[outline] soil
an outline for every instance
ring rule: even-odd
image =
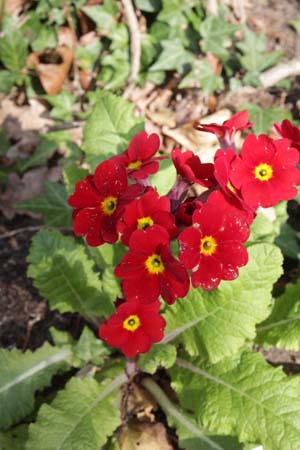
[[[83,323],[82,318],[77,314],[61,314],[55,311],[50,311],[47,302],[41,298],[31,279],[27,277],[27,266],[26,258],[29,250],[31,238],[42,225],[41,221],[35,220],[24,215],[17,215],[13,220],[9,221],[0,215],[0,336],[0,347],[9,348],[17,347],[24,351],[28,349],[33,350],[39,347],[46,341],[51,341],[51,336],[48,329],[54,326],[58,329],[69,331],[75,339],[80,333]]]

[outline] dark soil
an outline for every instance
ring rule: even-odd
[[[33,350],[39,347],[46,341],[51,341],[51,336],[48,329],[53,326],[61,330],[67,330],[76,338],[82,329],[83,321],[78,314],[62,314],[49,310],[47,302],[41,298],[31,279],[27,278],[27,264],[26,259],[29,249],[32,236],[36,233],[38,227],[42,226],[41,222],[23,215],[17,215],[13,220],[9,221],[0,215],[0,341],[0,347],[10,348],[17,347],[23,350],[29,349]],[[15,234],[11,234],[15,229]]]

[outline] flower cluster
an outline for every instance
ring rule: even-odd
[[[135,135],[123,153],[99,164],[94,173],[76,184],[75,192],[69,197],[69,204],[73,207],[74,231],[77,236],[86,236],[87,245],[94,246],[121,241],[128,250],[115,269],[115,274],[121,281],[123,297],[115,313],[99,328],[99,336],[112,346],[119,348],[128,358],[147,352],[152,344],[161,341],[166,323],[159,313],[161,299],[171,305],[178,299],[186,296],[190,287],[211,290],[216,288],[222,280],[233,280],[239,275],[239,268],[247,264],[248,254],[244,245],[249,236],[249,228],[259,207],[269,207],[294,197],[300,180],[297,165],[299,161],[299,151],[292,146],[300,142],[298,129],[285,122],[275,128],[284,137],[276,140],[263,135],[248,134],[239,153],[235,150],[234,137],[236,131],[252,127],[245,110],[220,125],[196,125],[196,129],[215,133],[220,141],[220,149],[216,152],[213,163],[204,163],[191,151],[183,151],[177,148],[172,151],[172,161],[177,173],[176,182],[167,195],[160,195],[151,184],[150,177],[159,170],[159,160],[166,156],[155,156],[160,146],[159,135],[142,132]],[[191,195],[191,185],[200,185],[199,196]],[[178,242],[179,252],[175,255],[173,241]]]

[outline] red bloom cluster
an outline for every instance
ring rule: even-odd
[[[150,184],[149,176],[158,170],[160,157],[154,156],[159,148],[159,137],[155,134],[138,133],[131,141],[127,150],[120,155],[100,164],[94,174],[76,184],[75,192],[69,197],[69,203],[74,209],[74,233],[79,236],[85,236],[89,246],[115,242],[119,239],[129,249],[115,268],[115,275],[120,278],[124,299],[115,312],[99,329],[99,336],[112,346],[119,348],[129,358],[148,351],[152,343],[160,342],[166,322],[159,314],[160,298],[170,305],[187,295],[190,285],[207,290],[215,289],[222,280],[233,280],[238,276],[239,268],[247,264],[248,255],[244,245],[249,236],[249,228],[259,206],[267,207],[294,197],[300,180],[298,167],[299,152],[296,148],[299,136],[290,123],[285,120],[276,130],[286,138],[274,140],[265,135],[257,136],[251,134],[246,137],[239,155],[235,150],[233,140],[235,131],[251,127],[247,114],[244,110],[222,124],[200,125],[198,129],[215,133],[222,143],[222,149],[217,151],[213,163],[204,163],[191,151],[172,150],[172,160],[178,175],[175,184],[167,195],[160,196]],[[193,183],[201,186],[199,196],[189,196]],[[178,260],[173,253],[175,247],[170,244],[177,239],[179,244]]]
[[[289,120],[285,119],[281,124],[274,123],[274,127],[280,136],[284,138],[289,139],[290,141],[291,146],[295,148],[300,151],[300,128],[293,125],[291,123]]]

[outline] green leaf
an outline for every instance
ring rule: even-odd
[[[148,69],[151,71],[159,71],[176,70],[180,73],[184,73],[188,69],[192,63],[194,58],[193,54],[184,48],[181,40],[177,38],[170,40],[165,40],[161,41],[162,51],[154,64]]]
[[[101,52],[102,46],[101,42],[97,40],[93,41],[86,45],[82,46],[78,46],[76,49],[76,54],[80,68],[90,71],[94,71],[95,64],[99,57]]]
[[[96,337],[94,333],[87,327],[85,327],[82,332],[78,341],[74,347],[74,353],[84,364],[91,363],[99,366],[104,362],[104,357],[109,355],[111,352],[110,350],[103,341]]]
[[[279,60],[282,54],[281,50],[270,52],[266,50],[265,37],[263,33],[258,34],[253,32],[246,26],[244,28],[244,40],[236,45],[241,50],[243,54],[240,58],[241,65],[248,71],[247,77],[243,81],[258,86],[260,83],[258,79],[260,73],[266,69],[276,64]]]
[[[48,300],[52,309],[57,309],[61,312],[78,312],[86,317],[97,316],[109,316],[113,311],[113,307],[109,297],[102,291],[102,284],[98,276],[93,270],[94,262],[86,255],[85,248],[81,245],[75,242],[74,238],[66,237],[57,231],[42,230],[34,236],[28,258],[29,265],[28,276],[34,279],[34,284],[39,290],[41,295]]]
[[[52,376],[60,370],[66,370],[70,367],[67,361],[72,354],[70,348],[55,348],[46,343],[42,347],[34,352],[29,351],[23,352],[16,349],[9,351],[0,349],[0,429],[4,430],[15,424],[21,420],[33,410],[34,406],[34,395],[37,390],[41,389],[50,384]]]
[[[207,60],[198,61],[200,60],[194,62],[193,69],[184,77],[179,85],[179,88],[183,88],[202,87],[205,94],[208,95],[218,90],[224,89],[224,82],[222,77],[215,74],[211,66]]]
[[[229,53],[227,49],[228,43],[231,37],[238,27],[216,16],[209,16],[200,24],[200,32],[203,38],[202,45],[202,51],[206,52],[210,52],[217,56],[222,60],[228,59]]]
[[[268,133],[270,130],[274,122],[280,122],[285,119],[292,120],[291,114],[288,112],[276,107],[271,107],[267,109],[263,109],[257,105],[248,103],[242,105],[240,109],[241,110],[247,109],[249,113],[250,122],[254,122],[255,125],[252,128],[256,135],[257,134]]]
[[[140,369],[153,375],[156,372],[157,368],[161,366],[167,369],[173,366],[175,362],[176,358],[176,347],[172,345],[160,344],[154,344],[151,348],[146,354],[140,355],[139,361],[139,365]]]
[[[58,94],[54,96],[48,95],[43,96],[53,108],[50,113],[50,116],[56,119],[58,119],[63,121],[68,122],[72,120],[72,108],[76,100],[76,96],[66,91],[63,91]]]
[[[158,12],[161,8],[162,5],[161,0],[135,0],[136,7],[141,10],[144,11],[153,13],[154,12]]]
[[[38,197],[18,203],[17,208],[24,210],[29,210],[35,213],[43,214],[49,226],[58,226],[67,227],[72,225],[71,210],[67,203],[68,196],[65,188],[62,184],[50,182],[45,182],[43,193]]]
[[[5,67],[9,70],[16,72],[20,71],[24,66],[26,61],[27,53],[27,41],[23,37],[17,28],[11,28],[0,40],[0,59]]]
[[[274,300],[274,305],[271,315],[261,324],[257,328],[257,342],[264,347],[276,346],[276,347],[285,349],[298,351],[300,344],[300,329],[299,325],[300,317],[300,283],[295,284],[288,284],[283,295]]]
[[[13,428],[5,432],[0,432],[0,449],[3,450],[25,450],[25,447],[26,441],[28,437],[28,426],[26,425],[20,425],[18,426]]]
[[[95,380],[88,378],[82,380],[78,378],[73,378],[67,385],[65,389],[59,393],[51,405],[44,404],[40,410],[36,422],[29,427],[29,439],[26,448],[29,450],[41,450],[41,435],[43,442],[43,450],[96,450],[106,443],[108,437],[120,425],[121,421],[119,408],[114,405],[116,398],[116,389],[126,381],[126,376],[122,374],[109,384],[100,385]]]
[[[260,354],[247,350],[240,354],[224,360],[218,364],[214,365],[205,364],[203,360],[195,360],[191,363],[187,361],[178,359],[177,363],[178,367],[171,368],[172,385],[176,392],[182,406],[193,413],[198,424],[214,433],[223,434],[235,434],[241,442],[253,442],[263,445],[264,450],[293,450],[298,447],[300,431],[300,382],[298,378],[287,377],[280,368],[273,368],[266,362]]]
[[[300,255],[300,246],[299,241],[296,235],[296,231],[287,223],[284,223],[280,228],[280,233],[276,236],[275,241],[276,245],[278,245],[281,250],[283,255],[295,259],[299,259]]]
[[[166,195],[175,183],[176,179],[176,170],[172,161],[171,158],[168,158],[160,161],[160,170],[155,174],[151,178],[151,183],[156,189],[159,195]]]
[[[74,192],[76,183],[79,181],[83,180],[89,173],[90,172],[86,169],[82,168],[75,165],[67,165],[64,169],[63,174],[64,180],[68,194],[70,194]]]
[[[57,46],[57,36],[56,31],[53,27],[49,26],[45,26],[45,23],[39,30],[37,35],[33,41],[31,42],[31,46],[34,52],[36,52],[50,48],[56,48]]]
[[[177,342],[182,343],[190,355],[200,355],[208,356],[211,361],[215,362],[235,353],[243,346],[246,341],[255,338],[255,325],[265,319],[269,315],[271,300],[271,293],[273,285],[282,272],[282,257],[278,248],[269,244],[258,244],[252,246],[248,249],[249,255],[249,262],[246,267],[241,268],[239,277],[234,281],[222,282],[218,288],[211,292],[207,292],[200,289],[191,289],[187,297],[183,299],[178,299],[172,307],[167,307],[165,315],[167,326],[164,342],[169,342],[175,338]]]
[[[109,33],[113,31],[117,23],[114,16],[111,12],[107,11],[105,7],[100,5],[96,5],[92,6],[85,6],[80,9],[97,25],[98,30],[104,33]]]
[[[94,166],[105,159],[118,153],[126,150],[130,140],[136,133],[143,130],[144,124],[142,120],[138,119],[133,116],[133,105],[122,98],[107,92],[99,92],[94,107],[87,121],[84,131],[83,149],[87,155],[88,159]]]
[[[25,160],[18,161],[18,168],[23,172],[30,168],[46,164],[48,159],[51,157],[57,148],[57,144],[51,140],[43,139],[41,141],[35,149],[33,153],[30,157]]]
[[[10,92],[12,88],[16,83],[20,77],[20,74],[6,70],[1,70],[0,75],[0,92],[6,94],[10,93]]]

